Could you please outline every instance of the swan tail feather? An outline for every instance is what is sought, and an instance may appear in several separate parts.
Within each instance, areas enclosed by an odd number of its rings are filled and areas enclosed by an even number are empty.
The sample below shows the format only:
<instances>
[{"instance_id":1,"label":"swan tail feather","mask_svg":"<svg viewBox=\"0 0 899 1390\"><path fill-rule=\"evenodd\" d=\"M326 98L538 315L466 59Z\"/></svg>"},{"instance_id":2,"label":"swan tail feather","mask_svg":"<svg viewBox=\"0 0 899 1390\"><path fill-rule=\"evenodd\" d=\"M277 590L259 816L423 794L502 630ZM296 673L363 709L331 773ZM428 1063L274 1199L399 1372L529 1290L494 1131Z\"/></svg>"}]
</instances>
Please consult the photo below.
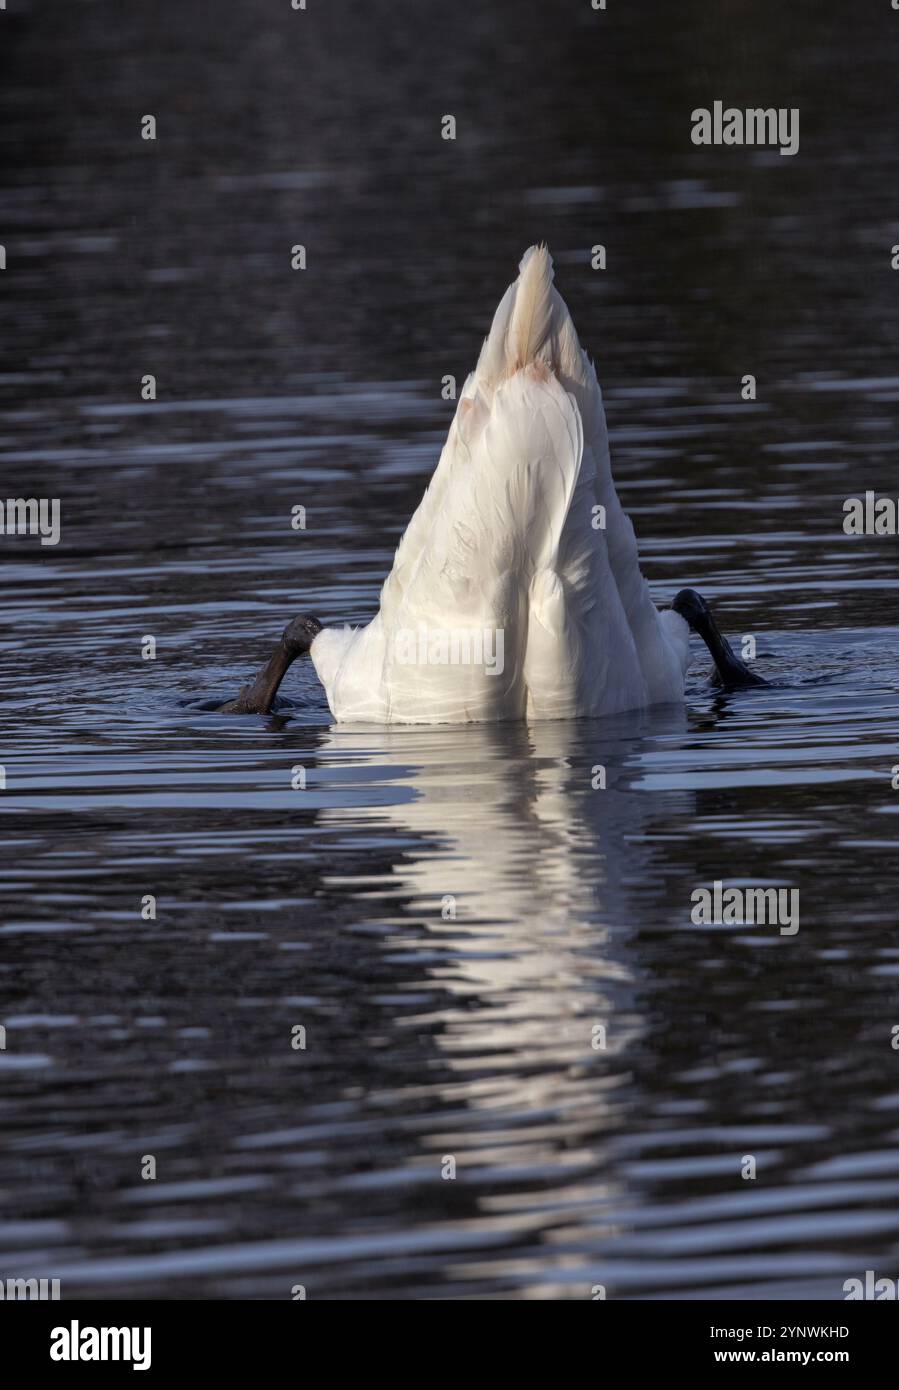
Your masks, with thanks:
<instances>
[{"instance_id":1,"label":"swan tail feather","mask_svg":"<svg viewBox=\"0 0 899 1390\"><path fill-rule=\"evenodd\" d=\"M530 247L522 259L509 328L507 351L508 369L513 372L525 367L535 360L548 343L553 329L554 308L552 260L546 245Z\"/></svg>"}]
</instances>

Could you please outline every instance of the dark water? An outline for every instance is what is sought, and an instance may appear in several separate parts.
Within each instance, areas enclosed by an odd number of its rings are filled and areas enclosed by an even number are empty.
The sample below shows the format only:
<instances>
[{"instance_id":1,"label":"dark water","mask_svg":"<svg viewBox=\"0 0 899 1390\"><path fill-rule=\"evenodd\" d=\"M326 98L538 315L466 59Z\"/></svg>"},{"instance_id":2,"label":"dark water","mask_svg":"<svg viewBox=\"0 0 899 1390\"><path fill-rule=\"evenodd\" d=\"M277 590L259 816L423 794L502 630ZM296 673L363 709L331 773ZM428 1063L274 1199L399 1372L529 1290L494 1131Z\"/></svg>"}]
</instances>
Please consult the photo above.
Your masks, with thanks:
<instances>
[{"instance_id":1,"label":"dark water","mask_svg":"<svg viewBox=\"0 0 899 1390\"><path fill-rule=\"evenodd\" d=\"M899 1275L899 937L895 931L899 662L896 538L844 538L841 501L868 488L899 496L897 327L895 98L899 17L885 4L824 15L812 4L637 5L449 6L442 3L162 4L49 0L21 14L0 18L4 366L0 378L0 494L61 498L62 544L3 536L0 1004L0 1275L61 1277L63 1296L200 1297L434 1297L617 1298L840 1298L847 1277ZM232 695L291 615L309 610L332 622L366 620L450 421L440 378L466 375L519 255L538 236L549 240L563 291L606 390L615 472L658 601L693 583L714 601L731 635L753 634L770 689L726 698L710 692L698 649L686 708L589 723L414 730L334 727L308 662L287 679L294 708L278 719L218 717L191 702ZM713 101L801 108L799 155L691 146L690 111ZM693 926L691 891L716 879L798 888L801 928ZM607 245L607 272L589 269L589 247ZM138 138L145 112L159 120L155 145ZM158 376L158 401L140 401L143 374ZM439 140L443 114L457 115L459 139ZM740 400L743 374L758 377L758 402ZM290 270L293 244L307 245L308 270ZM292 506L306 506L307 530L290 529Z\"/></svg>"}]
</instances>

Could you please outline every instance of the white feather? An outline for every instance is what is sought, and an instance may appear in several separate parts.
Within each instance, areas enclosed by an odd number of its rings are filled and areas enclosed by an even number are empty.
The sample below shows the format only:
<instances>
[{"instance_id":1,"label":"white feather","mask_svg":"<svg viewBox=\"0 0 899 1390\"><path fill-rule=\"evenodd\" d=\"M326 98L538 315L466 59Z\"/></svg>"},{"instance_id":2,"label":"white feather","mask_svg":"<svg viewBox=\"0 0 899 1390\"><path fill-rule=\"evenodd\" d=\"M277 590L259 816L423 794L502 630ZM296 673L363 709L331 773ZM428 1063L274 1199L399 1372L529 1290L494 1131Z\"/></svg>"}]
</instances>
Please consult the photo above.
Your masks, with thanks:
<instances>
[{"instance_id":1,"label":"white feather","mask_svg":"<svg viewBox=\"0 0 899 1390\"><path fill-rule=\"evenodd\" d=\"M414 723L594 716L681 699L689 651L687 624L675 613L659 614L641 573L633 527L621 508L613 483L602 397L594 369L580 347L571 317L553 286L552 261L545 247L531 247L522 260L519 277L501 300L475 372L465 384L434 476L400 543L373 622L358 631L323 629L310 653L336 720ZM477 635L488 638L482 660L443 661L442 655L477 656ZM597 505L605 509L606 529L596 527Z\"/></svg>"}]
</instances>

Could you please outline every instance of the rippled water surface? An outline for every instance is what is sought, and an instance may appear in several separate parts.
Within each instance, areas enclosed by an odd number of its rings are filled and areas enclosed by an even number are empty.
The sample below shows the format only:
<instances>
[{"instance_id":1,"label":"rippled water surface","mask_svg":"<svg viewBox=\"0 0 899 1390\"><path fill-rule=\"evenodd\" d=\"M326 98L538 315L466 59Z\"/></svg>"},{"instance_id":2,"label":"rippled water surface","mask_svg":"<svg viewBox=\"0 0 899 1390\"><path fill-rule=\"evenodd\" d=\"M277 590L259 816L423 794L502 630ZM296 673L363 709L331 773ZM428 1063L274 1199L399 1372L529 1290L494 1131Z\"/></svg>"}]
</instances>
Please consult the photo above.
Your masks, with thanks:
<instances>
[{"instance_id":1,"label":"rippled water surface","mask_svg":"<svg viewBox=\"0 0 899 1390\"><path fill-rule=\"evenodd\" d=\"M845 1278L899 1273L899 940L895 928L899 665L896 539L844 537L841 501L870 487L897 497L896 241L895 16L747 6L534 7L380 3L290 6L50 2L7 18L0 98L6 364L0 374L0 493L61 498L62 544L2 536L0 992L0 1274L60 1277L64 1296L205 1297L443 1297L614 1298L840 1298ZM703 589L732 637L754 635L769 688L726 697L711 691L698 647L685 707L566 725L418 729L334 726L309 663L292 668L282 715L228 718L199 706L234 693L294 612L341 623L366 620L451 419L440 379L465 376L521 251L538 236L549 240L560 286L604 382L616 478L659 603L687 583ZM716 99L801 108L800 155L691 146L689 112ZM801 930L692 924L691 892L716 880L799 889ZM138 138L144 112L158 118L156 145ZM459 139L438 139L443 113L457 114ZM590 270L589 247L607 245L608 271ZM758 377L758 402L740 400L743 374ZM307 245L307 271L289 269L295 243ZM140 400L144 374L157 375L158 400Z\"/></svg>"}]
</instances>

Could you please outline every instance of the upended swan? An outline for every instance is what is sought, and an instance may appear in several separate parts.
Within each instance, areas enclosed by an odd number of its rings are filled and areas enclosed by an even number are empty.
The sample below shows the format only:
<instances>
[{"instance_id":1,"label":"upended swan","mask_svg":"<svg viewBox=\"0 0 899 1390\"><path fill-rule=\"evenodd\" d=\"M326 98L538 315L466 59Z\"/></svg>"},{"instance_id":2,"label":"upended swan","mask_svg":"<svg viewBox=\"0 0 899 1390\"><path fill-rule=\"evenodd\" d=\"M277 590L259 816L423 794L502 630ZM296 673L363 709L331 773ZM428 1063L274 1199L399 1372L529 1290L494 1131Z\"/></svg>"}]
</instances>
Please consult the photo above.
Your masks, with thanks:
<instances>
[{"instance_id":1,"label":"upended swan","mask_svg":"<svg viewBox=\"0 0 899 1390\"><path fill-rule=\"evenodd\" d=\"M475 371L467 380L434 475L397 548L375 618L362 628L325 628L314 618L297 618L288 626L273 656L251 685L222 709L233 713L267 712L290 662L308 650L337 722L432 723L605 716L660 703L683 702L691 627L706 639L724 685L764 683L740 662L717 631L705 601L691 590L681 591L670 610L657 610L641 572L635 533L614 489L601 389L565 304L553 285L552 259L544 245L526 251L517 276L499 304Z\"/></svg>"}]
</instances>

